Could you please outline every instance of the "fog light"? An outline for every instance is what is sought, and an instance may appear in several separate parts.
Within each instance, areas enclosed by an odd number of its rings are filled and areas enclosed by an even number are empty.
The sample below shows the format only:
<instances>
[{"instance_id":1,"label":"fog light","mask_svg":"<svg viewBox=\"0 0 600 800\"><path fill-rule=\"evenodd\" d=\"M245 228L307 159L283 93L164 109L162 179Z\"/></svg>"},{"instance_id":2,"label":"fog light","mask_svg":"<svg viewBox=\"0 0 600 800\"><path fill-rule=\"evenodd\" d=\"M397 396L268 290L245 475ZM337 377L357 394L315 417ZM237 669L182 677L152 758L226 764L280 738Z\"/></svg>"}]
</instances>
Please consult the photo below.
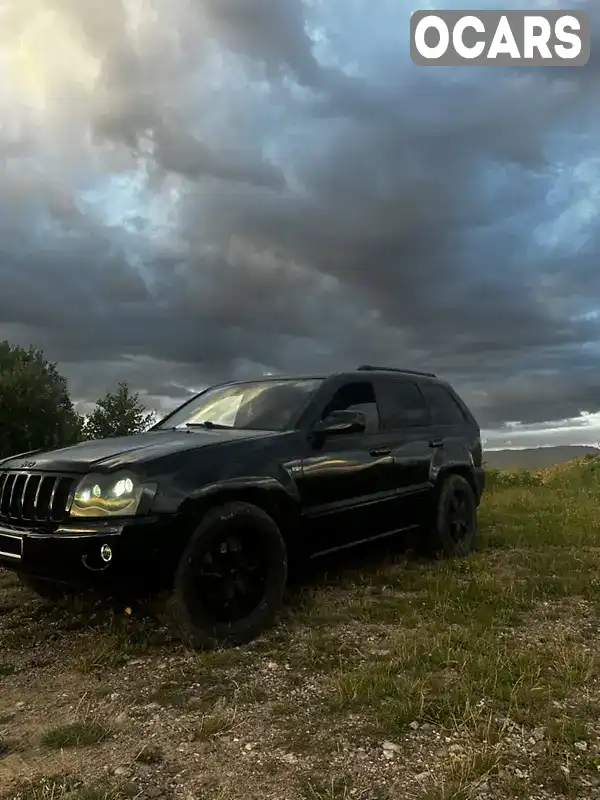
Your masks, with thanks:
<instances>
[{"instance_id":1,"label":"fog light","mask_svg":"<svg viewBox=\"0 0 600 800\"><path fill-rule=\"evenodd\" d=\"M100 554L102 559L105 563L109 563L112 559L113 554L110 545L104 544L101 548Z\"/></svg>"}]
</instances>

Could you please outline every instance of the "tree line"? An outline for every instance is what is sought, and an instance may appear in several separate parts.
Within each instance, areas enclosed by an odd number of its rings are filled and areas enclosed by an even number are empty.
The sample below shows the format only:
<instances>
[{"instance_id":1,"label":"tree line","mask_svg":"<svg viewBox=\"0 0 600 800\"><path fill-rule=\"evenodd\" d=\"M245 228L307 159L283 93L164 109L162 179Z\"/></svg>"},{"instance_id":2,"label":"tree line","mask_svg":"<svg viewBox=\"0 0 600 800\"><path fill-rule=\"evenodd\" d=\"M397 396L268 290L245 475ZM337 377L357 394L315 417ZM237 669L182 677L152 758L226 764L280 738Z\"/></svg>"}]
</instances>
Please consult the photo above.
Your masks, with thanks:
<instances>
[{"instance_id":1,"label":"tree line","mask_svg":"<svg viewBox=\"0 0 600 800\"><path fill-rule=\"evenodd\" d=\"M85 417L78 413L70 397L67 382L57 369L57 365L45 359L43 351L32 346L25 348L2 341L0 345L0 459L19 453L40 449L50 449L72 445L85 440L135 434L148 429L155 419L155 414L146 410L137 393L131 391L126 382L119 382L115 390L98 399L93 411Z\"/></svg>"}]
</instances>

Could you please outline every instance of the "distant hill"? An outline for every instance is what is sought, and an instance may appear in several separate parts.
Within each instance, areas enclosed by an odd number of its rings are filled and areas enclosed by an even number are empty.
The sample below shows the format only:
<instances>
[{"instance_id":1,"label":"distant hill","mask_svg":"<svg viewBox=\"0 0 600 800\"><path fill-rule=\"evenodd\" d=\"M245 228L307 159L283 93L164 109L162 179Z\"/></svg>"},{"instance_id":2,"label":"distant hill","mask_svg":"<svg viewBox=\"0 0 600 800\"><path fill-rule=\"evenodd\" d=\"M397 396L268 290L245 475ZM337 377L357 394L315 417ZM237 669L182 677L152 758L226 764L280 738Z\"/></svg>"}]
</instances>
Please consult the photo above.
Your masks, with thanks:
<instances>
[{"instance_id":1,"label":"distant hill","mask_svg":"<svg viewBox=\"0 0 600 800\"><path fill-rule=\"evenodd\" d=\"M556 446L514 450L485 451L484 460L487 466L494 468L517 468L534 469L547 467L581 457L589 453L594 453L600 456L600 449L590 446Z\"/></svg>"}]
</instances>

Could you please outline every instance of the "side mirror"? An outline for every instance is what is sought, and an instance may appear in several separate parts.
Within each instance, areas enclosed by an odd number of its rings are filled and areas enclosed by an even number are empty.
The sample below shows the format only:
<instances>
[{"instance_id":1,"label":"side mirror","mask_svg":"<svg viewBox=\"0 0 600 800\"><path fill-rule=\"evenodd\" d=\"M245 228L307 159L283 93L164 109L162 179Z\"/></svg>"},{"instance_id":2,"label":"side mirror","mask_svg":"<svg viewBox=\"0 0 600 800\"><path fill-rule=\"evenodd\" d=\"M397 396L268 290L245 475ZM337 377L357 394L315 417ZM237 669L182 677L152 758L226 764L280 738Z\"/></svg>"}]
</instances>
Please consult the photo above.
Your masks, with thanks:
<instances>
[{"instance_id":1,"label":"side mirror","mask_svg":"<svg viewBox=\"0 0 600 800\"><path fill-rule=\"evenodd\" d=\"M339 410L333 412L327 416L325 420L317 422L313 427L313 432L328 435L335 435L364 432L366 429L366 417L364 413L360 411L350 410Z\"/></svg>"}]
</instances>

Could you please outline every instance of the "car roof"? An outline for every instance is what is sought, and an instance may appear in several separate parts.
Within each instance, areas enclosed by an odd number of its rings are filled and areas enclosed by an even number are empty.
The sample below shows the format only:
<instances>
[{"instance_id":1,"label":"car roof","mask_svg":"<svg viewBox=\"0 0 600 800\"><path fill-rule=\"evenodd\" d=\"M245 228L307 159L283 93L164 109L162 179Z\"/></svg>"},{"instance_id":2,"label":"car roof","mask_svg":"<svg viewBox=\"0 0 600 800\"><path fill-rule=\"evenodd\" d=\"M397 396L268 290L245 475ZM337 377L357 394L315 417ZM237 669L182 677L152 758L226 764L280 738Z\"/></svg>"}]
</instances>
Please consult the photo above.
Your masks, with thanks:
<instances>
[{"instance_id":1,"label":"car roof","mask_svg":"<svg viewBox=\"0 0 600 800\"><path fill-rule=\"evenodd\" d=\"M237 385L250 384L258 382L299 381L320 380L324 381L333 378L345 378L352 379L369 376L386 377L400 376L426 382L446 383L432 373L408 369L377 367L365 365L353 370L314 374L287 374L258 376L254 378L227 381L217 385Z\"/></svg>"}]
</instances>

